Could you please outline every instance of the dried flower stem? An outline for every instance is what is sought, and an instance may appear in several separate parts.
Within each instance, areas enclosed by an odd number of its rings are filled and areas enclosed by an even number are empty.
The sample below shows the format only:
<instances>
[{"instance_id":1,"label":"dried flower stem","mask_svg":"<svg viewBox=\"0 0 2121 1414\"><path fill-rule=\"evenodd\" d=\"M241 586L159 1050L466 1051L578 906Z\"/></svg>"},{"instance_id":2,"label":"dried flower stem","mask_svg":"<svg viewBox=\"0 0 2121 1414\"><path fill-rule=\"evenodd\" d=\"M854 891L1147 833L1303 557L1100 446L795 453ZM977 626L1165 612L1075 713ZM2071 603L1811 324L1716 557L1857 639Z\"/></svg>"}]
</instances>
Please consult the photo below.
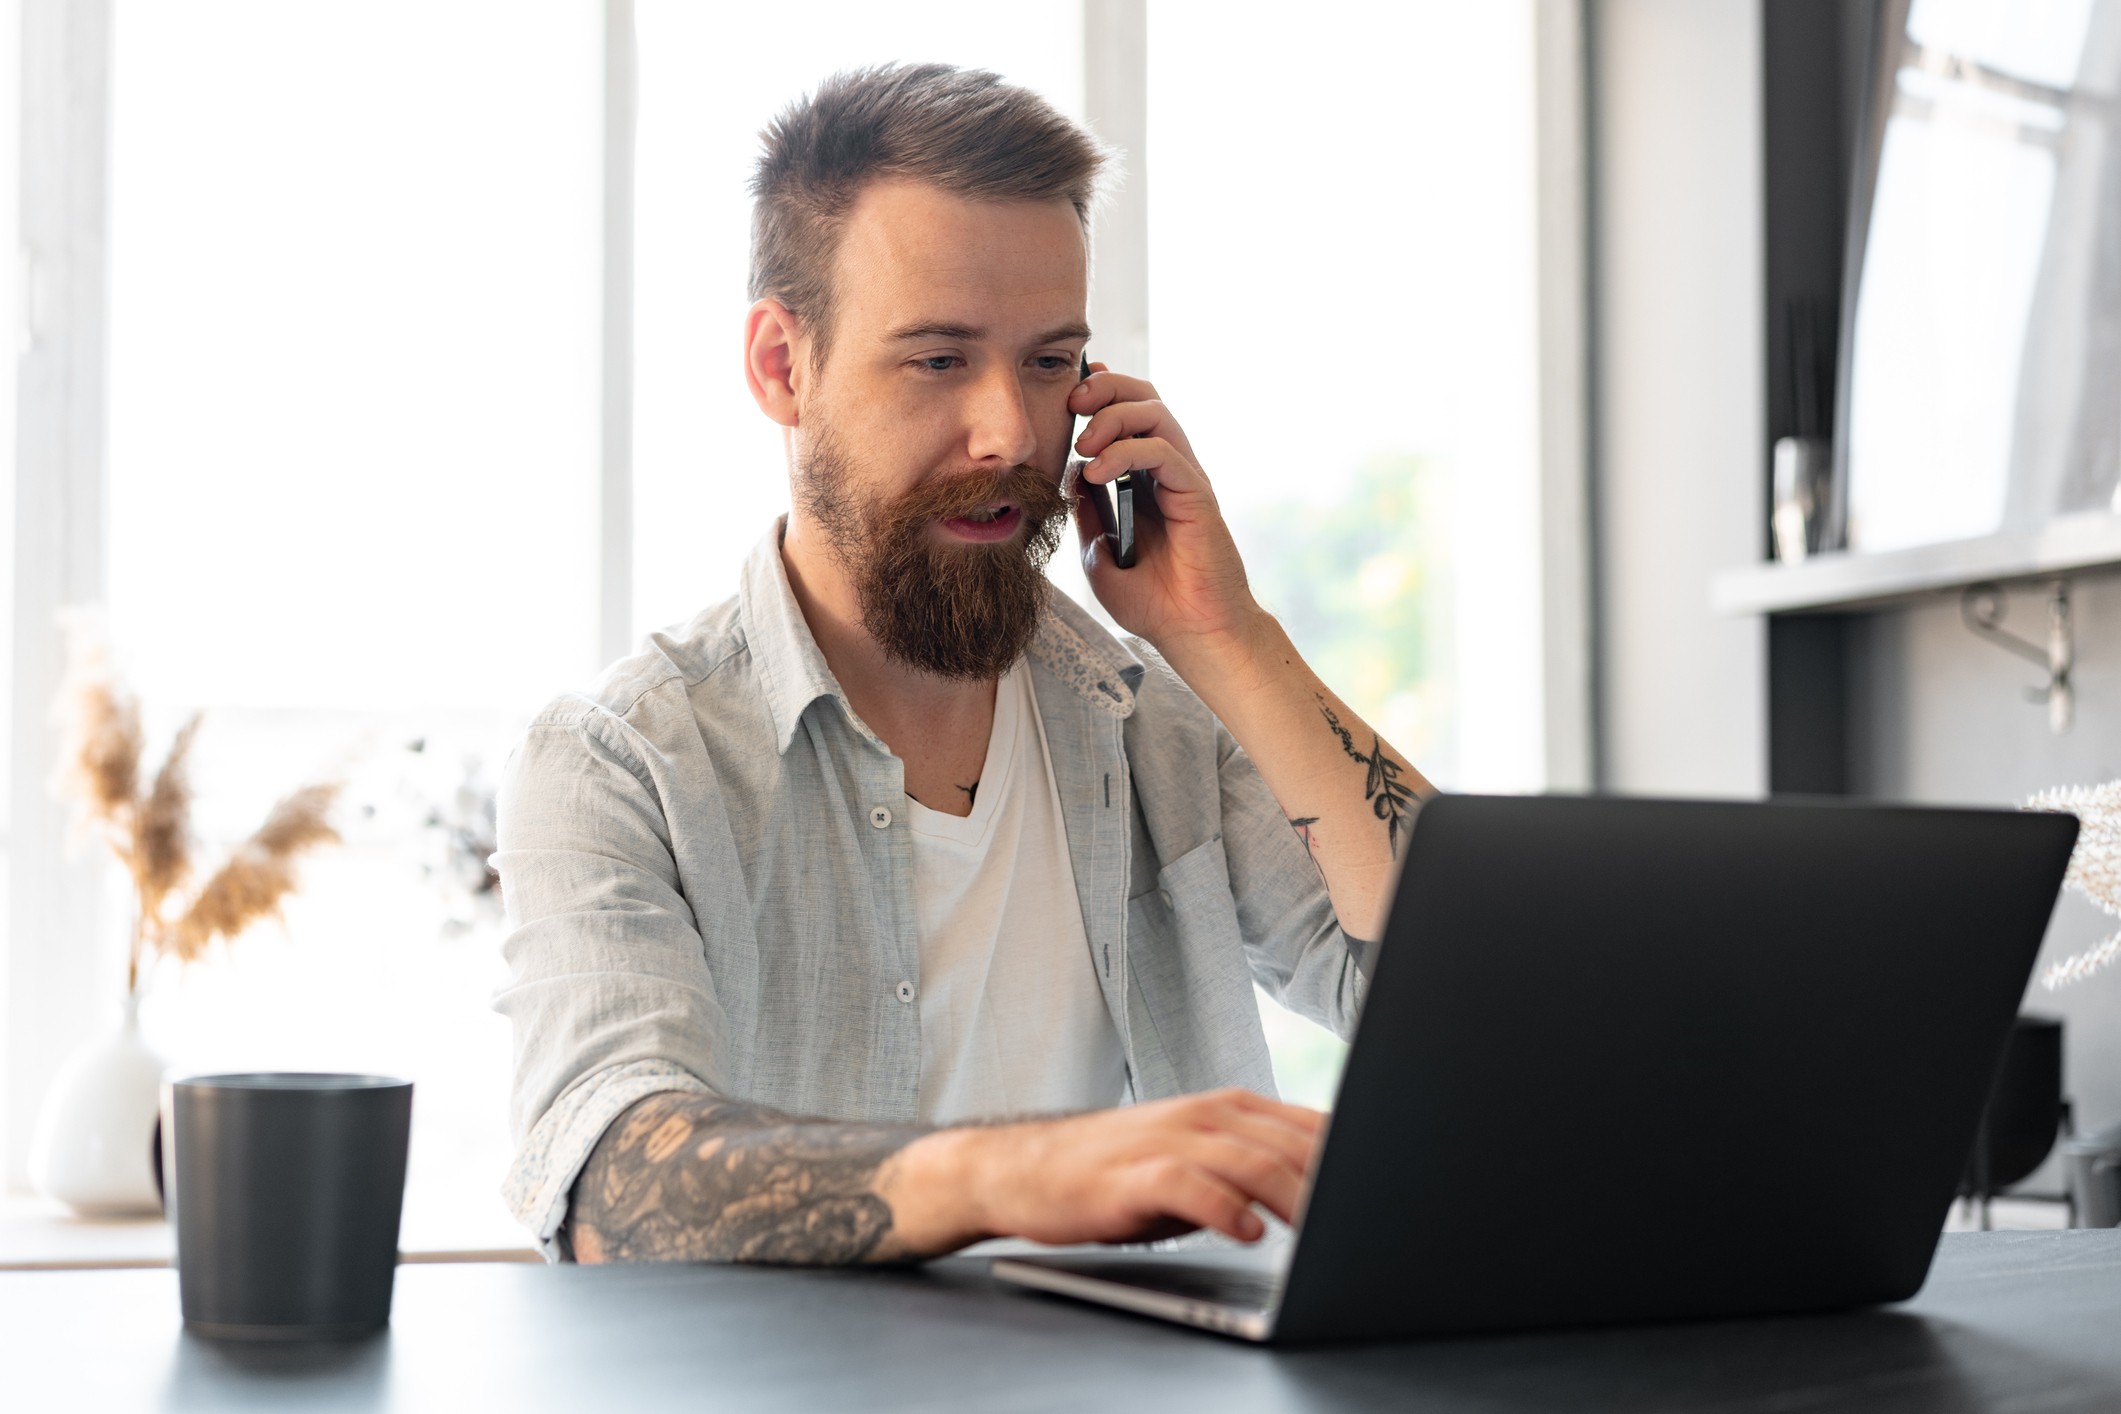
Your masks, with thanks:
<instances>
[{"instance_id":1,"label":"dried flower stem","mask_svg":"<svg viewBox=\"0 0 2121 1414\"><path fill-rule=\"evenodd\" d=\"M138 903L129 953L128 988L136 991L144 950L150 945L151 924L160 917L166 899L184 883L191 866L189 816L192 794L186 761L202 719L196 712L179 730L154 781L137 811L128 866Z\"/></svg>"},{"instance_id":2,"label":"dried flower stem","mask_svg":"<svg viewBox=\"0 0 2121 1414\"><path fill-rule=\"evenodd\" d=\"M2121 932L2117 932L2094 947L2074 955L2049 967L2042 977L2043 988L2052 990L2080 981L2107 966L2121 956Z\"/></svg>"},{"instance_id":3,"label":"dried flower stem","mask_svg":"<svg viewBox=\"0 0 2121 1414\"><path fill-rule=\"evenodd\" d=\"M114 851L129 862L143 740L138 702L118 684L105 647L89 620L77 616L66 619L67 668L55 714L62 730L61 765L55 787L81 804L85 823L101 826Z\"/></svg>"},{"instance_id":4,"label":"dried flower stem","mask_svg":"<svg viewBox=\"0 0 2121 1414\"><path fill-rule=\"evenodd\" d=\"M277 915L282 899L297 883L292 861L307 849L342 838L326 817L342 786L337 782L307 784L278 802L258 830L242 843L200 889L188 908L168 925L158 941L158 949L182 961L195 960L215 937L233 937L264 916Z\"/></svg>"},{"instance_id":5,"label":"dried flower stem","mask_svg":"<svg viewBox=\"0 0 2121 1414\"><path fill-rule=\"evenodd\" d=\"M78 802L86 822L100 826L106 843L130 877L137 906L128 959L128 991L137 992L144 962L152 952L186 961L198 958L215 938L232 938L267 915L275 915L296 882L294 859L312 848L341 839L327 817L342 788L336 781L308 784L279 801L265 819L173 917L169 908L192 873L190 753L202 720L195 714L179 730L146 792L141 792L143 743L138 701L120 686L93 623L76 615L65 621L69 668L58 707L65 737L57 789Z\"/></svg>"},{"instance_id":6,"label":"dried flower stem","mask_svg":"<svg viewBox=\"0 0 2121 1414\"><path fill-rule=\"evenodd\" d=\"M2060 788L2038 793L2027 802L2027 808L2073 814L2080 819L2080 831L2063 881L2105 912L2121 917L2121 779L2097 786ZM2121 957L2121 932L2096 946L2051 966L2043 976L2043 985L2050 990L2082 980Z\"/></svg>"}]
</instances>

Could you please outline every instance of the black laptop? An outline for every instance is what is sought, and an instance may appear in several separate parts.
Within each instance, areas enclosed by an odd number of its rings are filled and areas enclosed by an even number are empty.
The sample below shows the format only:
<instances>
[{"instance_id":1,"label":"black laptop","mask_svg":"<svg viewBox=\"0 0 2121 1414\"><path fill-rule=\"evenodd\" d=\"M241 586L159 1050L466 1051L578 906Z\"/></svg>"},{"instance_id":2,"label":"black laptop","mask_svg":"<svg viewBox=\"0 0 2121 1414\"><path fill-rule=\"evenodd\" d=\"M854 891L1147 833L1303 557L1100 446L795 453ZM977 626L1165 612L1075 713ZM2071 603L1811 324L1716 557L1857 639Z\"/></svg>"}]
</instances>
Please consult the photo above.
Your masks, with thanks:
<instances>
[{"instance_id":1,"label":"black laptop","mask_svg":"<svg viewBox=\"0 0 2121 1414\"><path fill-rule=\"evenodd\" d=\"M1408 848L1389 925L1294 1242L1273 1247L1150 1251L1069 1249L993 1263L998 1278L1259 1341L1302 1342L1825 1310L1907 1299L1922 1285L2077 835L2077 819L2059 814L1838 804L1441 796L1424 807Z\"/></svg>"}]
</instances>

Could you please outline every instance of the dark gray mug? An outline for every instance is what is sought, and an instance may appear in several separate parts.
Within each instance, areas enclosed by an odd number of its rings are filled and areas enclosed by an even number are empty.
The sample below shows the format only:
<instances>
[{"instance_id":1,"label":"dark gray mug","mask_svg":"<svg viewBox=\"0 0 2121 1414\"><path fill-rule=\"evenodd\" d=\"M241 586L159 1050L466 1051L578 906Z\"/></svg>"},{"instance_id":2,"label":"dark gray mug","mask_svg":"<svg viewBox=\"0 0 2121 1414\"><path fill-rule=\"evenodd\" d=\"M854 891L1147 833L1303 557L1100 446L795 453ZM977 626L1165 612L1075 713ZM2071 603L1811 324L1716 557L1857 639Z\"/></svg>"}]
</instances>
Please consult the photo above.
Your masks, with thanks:
<instances>
[{"instance_id":1,"label":"dark gray mug","mask_svg":"<svg viewBox=\"0 0 2121 1414\"><path fill-rule=\"evenodd\" d=\"M265 1340L332 1339L360 1335L388 1324L410 1133L412 1083L383 1077L339 1074L261 1073L199 1076L173 1082L164 1092L165 1166L185 1325L198 1334L218 1338Z\"/></svg>"}]
</instances>

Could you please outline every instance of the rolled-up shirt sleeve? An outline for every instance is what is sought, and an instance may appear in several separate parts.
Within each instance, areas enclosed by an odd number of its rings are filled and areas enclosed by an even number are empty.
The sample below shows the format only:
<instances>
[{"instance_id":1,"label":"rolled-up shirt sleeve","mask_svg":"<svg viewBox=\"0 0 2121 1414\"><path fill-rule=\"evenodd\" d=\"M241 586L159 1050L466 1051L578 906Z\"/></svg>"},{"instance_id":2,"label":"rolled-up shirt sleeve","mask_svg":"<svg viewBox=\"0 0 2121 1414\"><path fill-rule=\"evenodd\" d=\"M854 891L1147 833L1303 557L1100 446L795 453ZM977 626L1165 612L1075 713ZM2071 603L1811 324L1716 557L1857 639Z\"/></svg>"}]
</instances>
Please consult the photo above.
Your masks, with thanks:
<instances>
[{"instance_id":1,"label":"rolled-up shirt sleeve","mask_svg":"<svg viewBox=\"0 0 2121 1414\"><path fill-rule=\"evenodd\" d=\"M551 1260L562 1256L556 1238L575 1179L605 1128L632 1103L658 1091L725 1092L727 1029L692 909L680 889L668 822L647 761L649 753L620 718L585 699L564 699L538 716L509 760L500 789L495 867L501 879L509 929L502 948L510 973L494 1004L512 1022L514 1062L509 1119L517 1151L503 1189L512 1210Z\"/></svg>"},{"instance_id":2,"label":"rolled-up shirt sleeve","mask_svg":"<svg viewBox=\"0 0 2121 1414\"><path fill-rule=\"evenodd\" d=\"M1366 962L1339 923L1321 874L1248 754L1218 721L1216 728L1224 851L1241 928L1255 981L1278 1003L1348 1039L1352 1037L1367 987Z\"/></svg>"}]
</instances>

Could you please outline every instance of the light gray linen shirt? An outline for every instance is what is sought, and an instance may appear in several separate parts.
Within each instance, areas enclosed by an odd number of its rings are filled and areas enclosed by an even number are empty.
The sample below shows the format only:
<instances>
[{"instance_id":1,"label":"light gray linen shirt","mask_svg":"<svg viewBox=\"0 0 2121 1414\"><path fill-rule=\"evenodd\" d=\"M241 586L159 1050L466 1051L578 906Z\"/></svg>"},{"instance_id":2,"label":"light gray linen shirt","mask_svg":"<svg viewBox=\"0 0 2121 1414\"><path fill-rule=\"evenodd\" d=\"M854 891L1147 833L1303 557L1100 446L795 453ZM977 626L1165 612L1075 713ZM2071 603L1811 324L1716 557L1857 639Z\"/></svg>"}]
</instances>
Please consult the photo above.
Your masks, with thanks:
<instances>
[{"instance_id":1,"label":"light gray linen shirt","mask_svg":"<svg viewBox=\"0 0 2121 1414\"><path fill-rule=\"evenodd\" d=\"M645 1095L671 1090L703 1091L808 1117L902 1123L917 1119L920 1075L919 951L903 762L855 716L808 628L784 572L778 521L746 561L739 593L610 667L590 693L563 695L538 714L509 760L500 793L497 853L510 927L503 947L512 975L494 999L515 1032L511 1122L518 1149L503 1192L550 1259L576 1175L611 1120ZM1275 1093L1252 985L1344 1036L1351 1034L1365 985L1313 862L1250 760L1217 719L1145 643L1124 646L1076 604L1057 593L1030 646L1035 694L1048 739L1092 962L1120 1036L1135 1096L1148 1100L1230 1084Z\"/></svg>"}]
</instances>

